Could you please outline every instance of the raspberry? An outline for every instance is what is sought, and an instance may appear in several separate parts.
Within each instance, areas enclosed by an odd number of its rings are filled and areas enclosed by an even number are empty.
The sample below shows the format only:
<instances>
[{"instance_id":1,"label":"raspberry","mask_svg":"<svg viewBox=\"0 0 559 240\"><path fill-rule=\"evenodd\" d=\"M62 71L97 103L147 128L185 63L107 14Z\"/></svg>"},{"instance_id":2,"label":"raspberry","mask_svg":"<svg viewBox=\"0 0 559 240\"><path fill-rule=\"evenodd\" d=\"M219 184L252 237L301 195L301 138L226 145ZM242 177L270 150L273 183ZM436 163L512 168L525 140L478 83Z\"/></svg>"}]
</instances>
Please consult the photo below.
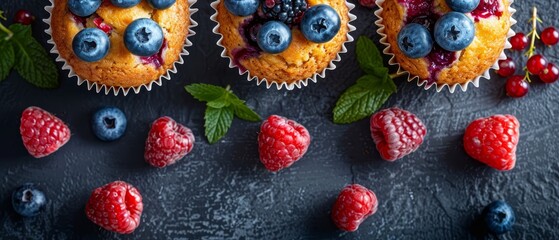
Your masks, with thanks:
<instances>
[{"instance_id":1,"label":"raspberry","mask_svg":"<svg viewBox=\"0 0 559 240\"><path fill-rule=\"evenodd\" d=\"M373 115L370 120L370 127L371 135L382 158L388 161L393 161L403 157L417 150L422 143L425 135L426 135L426 128L420 119L410 112L397 108L389 108L381 111Z\"/></svg>"},{"instance_id":2,"label":"raspberry","mask_svg":"<svg viewBox=\"0 0 559 240\"><path fill-rule=\"evenodd\" d=\"M107 230L123 234L132 233L139 225L143 209L142 196L136 188L126 182L120 181L116 181L95 189L92 193L86 205L86 214L89 219L96 224Z\"/></svg>"},{"instance_id":3,"label":"raspberry","mask_svg":"<svg viewBox=\"0 0 559 240\"><path fill-rule=\"evenodd\" d=\"M179 124L169 117L161 117L153 122L152 126L147 139L144 156L146 161L153 166L161 168L173 164L178 160L184 157L192 150L195 138L191 130L184 126Z\"/></svg>"},{"instance_id":4,"label":"raspberry","mask_svg":"<svg viewBox=\"0 0 559 240\"><path fill-rule=\"evenodd\" d=\"M369 8L374 8L376 4L375 5L375 0L359 0L359 4L364 7Z\"/></svg>"},{"instance_id":5,"label":"raspberry","mask_svg":"<svg viewBox=\"0 0 559 240\"><path fill-rule=\"evenodd\" d=\"M288 25L295 25L300 23L302 16L307 9L308 5L306 0L264 0L262 6L262 11L265 17L270 20L278 20Z\"/></svg>"},{"instance_id":6,"label":"raspberry","mask_svg":"<svg viewBox=\"0 0 559 240\"><path fill-rule=\"evenodd\" d=\"M463 138L465 151L473 158L490 166L498 170L509 170L514 168L516 160L516 150L519 139L519 122L514 116L508 115L496 115L486 118L481 118L474 121L467 127Z\"/></svg>"},{"instance_id":7,"label":"raspberry","mask_svg":"<svg viewBox=\"0 0 559 240\"><path fill-rule=\"evenodd\" d=\"M56 151L70 140L70 129L66 126L64 122L50 113L38 107L31 106L24 110L21 118L20 131L24 146L33 157L38 158L44 157L49 155Z\"/></svg>"},{"instance_id":8,"label":"raspberry","mask_svg":"<svg viewBox=\"0 0 559 240\"><path fill-rule=\"evenodd\" d=\"M311 139L309 133L305 127L296 122L277 115L272 115L267 120L262 123L258 139L259 146L260 160L268 170L275 172L288 167L303 157L309 147Z\"/></svg>"},{"instance_id":9,"label":"raspberry","mask_svg":"<svg viewBox=\"0 0 559 240\"><path fill-rule=\"evenodd\" d=\"M110 33L113 29L112 27L104 22L103 18L99 17L95 17L93 20L94 25L98 28L104 32L108 34L110 34Z\"/></svg>"},{"instance_id":10,"label":"raspberry","mask_svg":"<svg viewBox=\"0 0 559 240\"><path fill-rule=\"evenodd\" d=\"M332 214L332 218L337 227L345 231L356 231L361 223L368 217L376 212L378 206L378 202L374 192L358 184L353 184L342 189L333 207Z\"/></svg>"}]
</instances>

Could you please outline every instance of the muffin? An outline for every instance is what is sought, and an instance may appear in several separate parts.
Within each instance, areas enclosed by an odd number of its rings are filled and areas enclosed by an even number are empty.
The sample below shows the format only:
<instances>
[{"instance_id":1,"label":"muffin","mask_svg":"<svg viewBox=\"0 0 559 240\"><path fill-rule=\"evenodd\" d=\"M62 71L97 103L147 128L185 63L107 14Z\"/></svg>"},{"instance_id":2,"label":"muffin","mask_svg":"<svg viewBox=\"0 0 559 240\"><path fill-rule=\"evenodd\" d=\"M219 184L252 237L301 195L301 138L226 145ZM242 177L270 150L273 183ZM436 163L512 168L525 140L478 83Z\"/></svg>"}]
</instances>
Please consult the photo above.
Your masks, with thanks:
<instances>
[{"instance_id":1,"label":"muffin","mask_svg":"<svg viewBox=\"0 0 559 240\"><path fill-rule=\"evenodd\" d=\"M275 83L280 90L284 85L287 89L292 89L296 86L306 85L308 80L316 81L317 74L323 77L325 70L335 68L333 61L340 61L339 53L346 52L344 44L354 39L347 33L356 29L348 23L356 18L348 12L354 7L343 0L245 0L254 3L247 12L245 6L240 10L234 6L226 6L235 1L223 0L214 1L211 6L217 11L211 18L219 24L214 28L214 32L222 37L217 44L225 48L221 56L230 58L230 67L238 67L240 75L248 72L248 80L256 78L259 84L266 81L268 88ZM285 32L289 43L281 44L280 49L269 48L267 41L274 42L273 35L267 35L271 39L265 39L269 29L274 29L281 33ZM322 32L318 33L313 31L311 23L325 23Z\"/></svg>"},{"instance_id":2,"label":"muffin","mask_svg":"<svg viewBox=\"0 0 559 240\"><path fill-rule=\"evenodd\" d=\"M393 55L392 63L396 63L404 70L410 73L410 79L419 78L418 86L425 84L426 89L434 85L440 90L445 86L449 86L451 93L458 84L464 91L470 81L478 80L480 76L488 77L487 71L500 59L504 57L503 50L508 45L507 40L511 33L510 27L514 22L511 16L510 0L467 0L461 1L447 0L377 0L377 5L381 8L375 13L379 18L377 24L380 28L378 32L385 37L380 41L388 46L385 52ZM459 3L474 3L466 8ZM409 50L419 50L414 52Z\"/></svg>"},{"instance_id":3,"label":"muffin","mask_svg":"<svg viewBox=\"0 0 559 240\"><path fill-rule=\"evenodd\" d=\"M191 21L190 15L193 11L189 7L195 1L183 0L170 1L172 5L162 6L157 4L166 1L149 0L124 0L89 0L85 3L74 0L50 0L54 3L51 10L50 31L55 48L60 56L71 68L80 81L87 81L89 86L96 85L98 93L101 86L106 88L106 93L110 89L114 90L116 95L121 88L126 94L131 87L137 92L145 85L149 90L152 82L159 80L162 76L168 78L168 71L175 72L175 62L182 63L181 55L185 54L184 47L188 35L193 33L188 29L196 23ZM99 54L99 49L92 52L91 48L101 48L106 52ZM122 6L121 2L132 4ZM138 33L144 34L139 37ZM147 39L140 39L142 36Z\"/></svg>"}]
</instances>

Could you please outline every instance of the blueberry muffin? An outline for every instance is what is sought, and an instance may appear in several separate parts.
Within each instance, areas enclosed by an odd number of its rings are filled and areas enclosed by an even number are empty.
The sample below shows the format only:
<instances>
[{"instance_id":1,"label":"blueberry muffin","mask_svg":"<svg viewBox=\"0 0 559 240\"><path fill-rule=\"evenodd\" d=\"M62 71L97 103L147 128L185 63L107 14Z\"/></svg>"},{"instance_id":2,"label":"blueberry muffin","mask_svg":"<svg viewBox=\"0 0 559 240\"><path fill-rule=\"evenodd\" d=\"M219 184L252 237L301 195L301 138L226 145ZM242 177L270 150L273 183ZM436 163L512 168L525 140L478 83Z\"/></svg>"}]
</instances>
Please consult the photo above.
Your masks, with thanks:
<instances>
[{"instance_id":1,"label":"blueberry muffin","mask_svg":"<svg viewBox=\"0 0 559 240\"><path fill-rule=\"evenodd\" d=\"M190 27L190 8L188 0L59 0L54 0L51 19L52 37L61 57L69 64L78 76L91 82L107 86L127 88L141 86L158 79L172 69L175 62L179 60Z\"/></svg>"},{"instance_id":2,"label":"blueberry muffin","mask_svg":"<svg viewBox=\"0 0 559 240\"><path fill-rule=\"evenodd\" d=\"M468 82L483 74L497 61L504 49L511 24L511 14L509 10L510 0L390 0L386 0L380 4L382 11L378 13L380 25L384 27L387 42L390 46L390 52L394 54L396 62L413 76L417 76L429 86L433 84L442 85L447 84L451 86Z\"/></svg>"}]
</instances>

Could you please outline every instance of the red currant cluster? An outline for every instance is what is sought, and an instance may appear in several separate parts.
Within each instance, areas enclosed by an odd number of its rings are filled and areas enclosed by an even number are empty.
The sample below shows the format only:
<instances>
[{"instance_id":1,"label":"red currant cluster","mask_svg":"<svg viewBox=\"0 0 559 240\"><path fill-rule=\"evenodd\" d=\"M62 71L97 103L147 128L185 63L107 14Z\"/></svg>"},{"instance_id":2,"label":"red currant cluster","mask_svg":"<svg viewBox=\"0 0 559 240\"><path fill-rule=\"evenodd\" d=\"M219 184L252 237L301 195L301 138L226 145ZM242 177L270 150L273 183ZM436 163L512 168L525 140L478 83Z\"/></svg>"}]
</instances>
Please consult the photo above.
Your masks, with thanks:
<instances>
[{"instance_id":1,"label":"red currant cluster","mask_svg":"<svg viewBox=\"0 0 559 240\"><path fill-rule=\"evenodd\" d=\"M537 30L537 23L539 20L537 16L537 9L534 8L532 20L532 25L533 29L528 35L531 39L530 47L525 54L528 56L525 69L525 75L514 75L516 71L516 64L510 57L504 60L500 60L498 64L500 69L496 72L503 77L508 77L506 84L506 92L508 96L517 98L525 96L528 92L529 88L529 82L531 82L530 75L537 75L541 81L545 83L553 83L559 79L559 69L555 64L550 62L543 56L539 54L534 54L536 49L535 44L535 39L540 38L544 45L551 46L556 45L559 41L559 33L555 27L546 27L539 37ZM528 37L524 33L520 32L509 39L512 46L512 50L523 51L528 47L529 43Z\"/></svg>"}]
</instances>

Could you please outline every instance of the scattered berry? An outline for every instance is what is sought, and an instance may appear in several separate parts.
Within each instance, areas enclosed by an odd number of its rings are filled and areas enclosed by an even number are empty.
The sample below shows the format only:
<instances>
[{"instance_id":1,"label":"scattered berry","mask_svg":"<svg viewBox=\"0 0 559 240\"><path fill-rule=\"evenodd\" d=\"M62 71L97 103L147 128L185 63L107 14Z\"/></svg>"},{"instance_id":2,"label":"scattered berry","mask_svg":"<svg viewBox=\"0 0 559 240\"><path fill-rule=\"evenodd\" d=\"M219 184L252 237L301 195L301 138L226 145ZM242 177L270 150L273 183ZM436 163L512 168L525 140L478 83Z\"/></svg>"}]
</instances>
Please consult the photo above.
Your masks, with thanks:
<instances>
[{"instance_id":1,"label":"scattered berry","mask_svg":"<svg viewBox=\"0 0 559 240\"><path fill-rule=\"evenodd\" d=\"M374 192L358 184L352 184L343 188L338 197L332 209L332 218L337 227L342 230L351 232L356 231L361 223L368 217L376 212L378 206L378 202Z\"/></svg>"},{"instance_id":2,"label":"scattered berry","mask_svg":"<svg viewBox=\"0 0 559 240\"><path fill-rule=\"evenodd\" d=\"M116 181L95 189L92 193L86 205L85 211L88 218L94 223L109 231L125 234L132 233L139 225L143 209L142 196L136 188L126 182L120 181Z\"/></svg>"},{"instance_id":3,"label":"scattered berry","mask_svg":"<svg viewBox=\"0 0 559 240\"><path fill-rule=\"evenodd\" d=\"M475 36L475 28L474 23L471 18L462 13L456 12L449 12L444 15L435 23L434 34L434 38L437 43L444 49L448 51L460 51L464 49L470 45L473 41Z\"/></svg>"},{"instance_id":4,"label":"scattered berry","mask_svg":"<svg viewBox=\"0 0 559 240\"><path fill-rule=\"evenodd\" d=\"M482 214L485 225L488 231L493 234L503 234L511 230L515 222L515 215L514 211L510 205L503 201L498 200L493 202L484 208Z\"/></svg>"},{"instance_id":5,"label":"scattered berry","mask_svg":"<svg viewBox=\"0 0 559 240\"><path fill-rule=\"evenodd\" d=\"M166 9L172 6L176 1L177 0L147 0L148 2L153 8L161 10Z\"/></svg>"},{"instance_id":6,"label":"scattered berry","mask_svg":"<svg viewBox=\"0 0 559 240\"><path fill-rule=\"evenodd\" d=\"M77 57L83 61L88 62L96 62L104 58L108 54L110 47L110 40L105 32L97 28L85 28L79 32L74 38L72 42L72 46L74 53Z\"/></svg>"},{"instance_id":7,"label":"scattered berry","mask_svg":"<svg viewBox=\"0 0 559 240\"><path fill-rule=\"evenodd\" d=\"M262 123L258 139L260 160L268 170L275 172L288 167L303 157L309 147L311 140L310 134L304 126L292 120L276 115L272 115Z\"/></svg>"},{"instance_id":8,"label":"scattered berry","mask_svg":"<svg viewBox=\"0 0 559 240\"><path fill-rule=\"evenodd\" d=\"M262 0L262 8L261 8L265 18L271 20L275 20L280 21L288 25L294 25L298 24L301 20L301 18L307 9L308 5L306 0Z\"/></svg>"},{"instance_id":9,"label":"scattered berry","mask_svg":"<svg viewBox=\"0 0 559 240\"><path fill-rule=\"evenodd\" d=\"M111 2L114 6L122 8L129 8L133 7L137 5L142 1L140 0L111 0Z\"/></svg>"},{"instance_id":10,"label":"scattered berry","mask_svg":"<svg viewBox=\"0 0 559 240\"><path fill-rule=\"evenodd\" d=\"M341 26L341 22L339 14L333 8L328 5L324 4L321 4L310 7L303 16L301 21L300 26L301 31L307 40L317 43L324 43L329 41L335 37L339 31Z\"/></svg>"},{"instance_id":11,"label":"scattered berry","mask_svg":"<svg viewBox=\"0 0 559 240\"><path fill-rule=\"evenodd\" d=\"M545 69L548 64L547 60L541 55L539 54L538 54L531 56L528 60L526 66L528 70L531 74L537 75Z\"/></svg>"},{"instance_id":12,"label":"scattered berry","mask_svg":"<svg viewBox=\"0 0 559 240\"><path fill-rule=\"evenodd\" d=\"M224 2L225 6L230 13L237 16L249 16L255 13L258 9L259 4L260 0L225 0Z\"/></svg>"},{"instance_id":13,"label":"scattered berry","mask_svg":"<svg viewBox=\"0 0 559 240\"><path fill-rule=\"evenodd\" d=\"M79 16L80 17L87 17L95 13L97 10L101 5L103 1L104 0L68 0L67 4L70 11L71 12L75 15Z\"/></svg>"},{"instance_id":14,"label":"scattered berry","mask_svg":"<svg viewBox=\"0 0 559 240\"><path fill-rule=\"evenodd\" d=\"M173 164L188 154L192 150L195 139L194 135L190 129L178 123L169 117L161 117L153 122L146 143L144 156L146 161L153 166L161 168Z\"/></svg>"},{"instance_id":15,"label":"scattered berry","mask_svg":"<svg viewBox=\"0 0 559 240\"><path fill-rule=\"evenodd\" d=\"M376 5L375 0L359 0L359 4L364 7L368 8L372 8L371 9L375 7Z\"/></svg>"},{"instance_id":16,"label":"scattered berry","mask_svg":"<svg viewBox=\"0 0 559 240\"><path fill-rule=\"evenodd\" d=\"M550 46L553 45L557 44L559 41L559 32L553 27L549 27L545 29L544 29L541 35L541 39L543 43Z\"/></svg>"},{"instance_id":17,"label":"scattered berry","mask_svg":"<svg viewBox=\"0 0 559 240\"><path fill-rule=\"evenodd\" d=\"M520 125L517 119L511 115L495 115L487 118L481 118L474 121L466 128L465 134L463 139L464 143L464 147L469 156L498 170L510 170L515 167L516 157L516 150L519 139L519 129Z\"/></svg>"},{"instance_id":18,"label":"scattered berry","mask_svg":"<svg viewBox=\"0 0 559 240\"><path fill-rule=\"evenodd\" d=\"M477 8L480 2L480 0L446 0L447 5L454 11L463 13L467 13L471 12Z\"/></svg>"},{"instance_id":19,"label":"scattered berry","mask_svg":"<svg viewBox=\"0 0 559 240\"><path fill-rule=\"evenodd\" d=\"M34 185L30 183L26 183L14 191L12 195L12 204L15 211L20 215L24 217L31 217L39 215L44 209L46 205L47 201L44 193L37 189Z\"/></svg>"},{"instance_id":20,"label":"scattered berry","mask_svg":"<svg viewBox=\"0 0 559 240\"><path fill-rule=\"evenodd\" d=\"M512 76L515 72L516 70L516 66L514 62L511 58L506 58L508 59L501 60L500 59L498 63L499 67L499 71L498 69L497 72L501 77L508 77Z\"/></svg>"},{"instance_id":21,"label":"scattered berry","mask_svg":"<svg viewBox=\"0 0 559 240\"><path fill-rule=\"evenodd\" d=\"M21 118L20 131L24 146L33 157L38 158L44 157L56 151L70 140L70 130L64 123L64 122L50 113L38 107L31 106L24 110Z\"/></svg>"},{"instance_id":22,"label":"scattered berry","mask_svg":"<svg viewBox=\"0 0 559 240\"><path fill-rule=\"evenodd\" d=\"M98 110L94 113L91 121L93 133L102 141L113 141L119 139L124 133L126 129L127 124L127 120L125 115L119 108L113 107L105 107Z\"/></svg>"},{"instance_id":23,"label":"scattered berry","mask_svg":"<svg viewBox=\"0 0 559 240\"><path fill-rule=\"evenodd\" d=\"M290 46L292 39L292 35L291 30L288 26L281 22L277 21L267 21L259 30L257 36L257 41L258 45L263 51L268 53L275 54L280 53L284 51Z\"/></svg>"},{"instance_id":24,"label":"scattered berry","mask_svg":"<svg viewBox=\"0 0 559 240\"><path fill-rule=\"evenodd\" d=\"M424 137L426 134L426 128L420 119L410 112L397 108L392 108L388 109L385 109L373 115L370 120L370 127L371 135L381 156L384 160L393 161L401 158L417 150L423 142Z\"/></svg>"},{"instance_id":25,"label":"scattered berry","mask_svg":"<svg viewBox=\"0 0 559 240\"><path fill-rule=\"evenodd\" d=\"M18 12L17 10L15 17L14 16L14 21L15 23L19 23L23 25L30 25L35 19L35 17L29 11L25 10L19 10Z\"/></svg>"},{"instance_id":26,"label":"scattered berry","mask_svg":"<svg viewBox=\"0 0 559 240\"><path fill-rule=\"evenodd\" d=\"M524 33L518 32L520 33L516 33L513 37L512 36L509 40L512 46L512 49L520 51L525 49L528 45L528 39L525 35Z\"/></svg>"},{"instance_id":27,"label":"scattered berry","mask_svg":"<svg viewBox=\"0 0 559 240\"><path fill-rule=\"evenodd\" d=\"M124 33L124 43L126 47L132 54L145 57L150 56L155 54L159 51L163 44L164 37L163 36L163 32L160 26L154 21L150 19L146 18L142 18L135 20L130 24L129 24Z\"/></svg>"},{"instance_id":28,"label":"scattered berry","mask_svg":"<svg viewBox=\"0 0 559 240\"><path fill-rule=\"evenodd\" d=\"M97 17L95 18L94 18L93 22L97 28L98 28L107 34L111 34L110 33L113 29L110 25L106 24L102 18L101 17Z\"/></svg>"},{"instance_id":29,"label":"scattered berry","mask_svg":"<svg viewBox=\"0 0 559 240\"><path fill-rule=\"evenodd\" d=\"M528 93L529 89L529 84L524 80L524 76L516 75L515 76L509 77L507 80L505 88L508 96L515 98L523 97L524 96Z\"/></svg>"},{"instance_id":30,"label":"scattered berry","mask_svg":"<svg viewBox=\"0 0 559 240\"><path fill-rule=\"evenodd\" d=\"M410 58L422 58L428 55L432 51L433 45L433 40L431 34L428 29L424 26L420 24L416 23L410 23L402 28L398 35L398 46L401 52L406 56Z\"/></svg>"},{"instance_id":31,"label":"scattered berry","mask_svg":"<svg viewBox=\"0 0 559 240\"><path fill-rule=\"evenodd\" d=\"M549 63L545 69L541 72L540 72L539 76L540 80L544 82L545 83L551 83L556 82L559 78L559 69L555 64L551 63Z\"/></svg>"}]
</instances>

